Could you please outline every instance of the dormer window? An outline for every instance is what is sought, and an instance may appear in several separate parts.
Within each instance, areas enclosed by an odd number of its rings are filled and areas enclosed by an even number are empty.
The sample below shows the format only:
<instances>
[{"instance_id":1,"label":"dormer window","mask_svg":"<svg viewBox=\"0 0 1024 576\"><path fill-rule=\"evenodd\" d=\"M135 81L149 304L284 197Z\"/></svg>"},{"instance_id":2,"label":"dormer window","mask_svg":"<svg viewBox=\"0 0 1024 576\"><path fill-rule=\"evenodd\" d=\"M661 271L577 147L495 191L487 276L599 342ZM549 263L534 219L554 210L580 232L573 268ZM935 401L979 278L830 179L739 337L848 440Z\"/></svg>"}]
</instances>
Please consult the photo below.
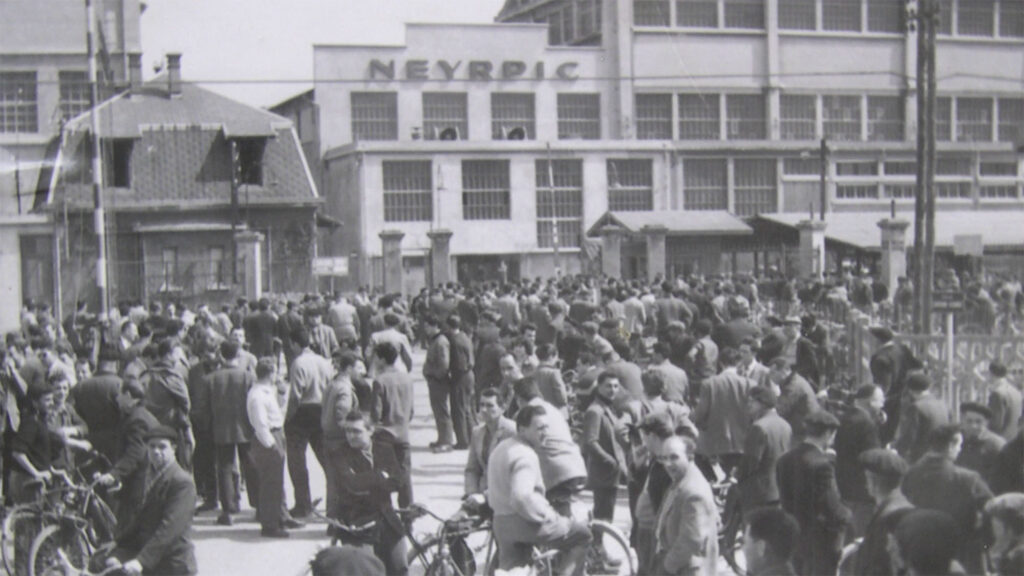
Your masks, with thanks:
<instances>
[{"instance_id":1,"label":"dormer window","mask_svg":"<svg viewBox=\"0 0 1024 576\"><path fill-rule=\"evenodd\" d=\"M263 182L263 158L266 140L262 138L243 138L232 141L233 153L233 163L234 175L239 185L252 185L261 186Z\"/></svg>"},{"instance_id":2,"label":"dormer window","mask_svg":"<svg viewBox=\"0 0 1024 576\"><path fill-rule=\"evenodd\" d=\"M131 159L134 140L126 138L104 140L104 184L109 187L126 188L131 188Z\"/></svg>"}]
</instances>

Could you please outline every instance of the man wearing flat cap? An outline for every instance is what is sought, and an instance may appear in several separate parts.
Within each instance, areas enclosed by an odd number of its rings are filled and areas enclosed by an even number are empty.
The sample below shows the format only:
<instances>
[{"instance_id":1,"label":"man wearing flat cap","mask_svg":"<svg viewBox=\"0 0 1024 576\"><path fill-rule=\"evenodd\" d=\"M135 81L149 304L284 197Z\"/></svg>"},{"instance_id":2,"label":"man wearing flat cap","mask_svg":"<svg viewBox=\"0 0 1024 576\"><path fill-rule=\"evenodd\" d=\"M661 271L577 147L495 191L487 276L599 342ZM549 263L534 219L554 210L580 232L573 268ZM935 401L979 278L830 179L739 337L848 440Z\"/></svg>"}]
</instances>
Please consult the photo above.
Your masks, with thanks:
<instances>
[{"instance_id":1,"label":"man wearing flat cap","mask_svg":"<svg viewBox=\"0 0 1024 576\"><path fill-rule=\"evenodd\" d=\"M992 415L989 408L982 404L974 402L966 402L960 405L960 423L963 434L963 443L960 454L956 460L956 465L978 472L988 483L994 462L1005 443L1004 438L989 430L988 425Z\"/></svg>"},{"instance_id":2,"label":"man wearing flat cap","mask_svg":"<svg viewBox=\"0 0 1024 576\"><path fill-rule=\"evenodd\" d=\"M805 537L801 539L794 565L798 574L822 575L835 573L840 556L842 538L852 513L841 503L833 464L827 453L835 437L839 424L838 420L826 411L818 409L804 419L806 435L801 443L780 458L777 465L777 478L782 508L794 516L800 524L801 532Z\"/></svg>"},{"instance_id":3,"label":"man wearing flat cap","mask_svg":"<svg viewBox=\"0 0 1024 576\"><path fill-rule=\"evenodd\" d=\"M866 480L866 489L875 503L875 508L864 532L864 538L857 550L853 565L853 576L892 576L896 573L892 558L887 547L888 536L904 513L914 508L902 492L899 486L908 469L907 463L895 452L882 448L872 448L860 454L857 460L863 469Z\"/></svg>"},{"instance_id":4,"label":"man wearing flat cap","mask_svg":"<svg viewBox=\"0 0 1024 576\"><path fill-rule=\"evenodd\" d=\"M196 489L190 474L186 473L176 462L175 455L178 431L165 425L158 425L145 435L149 462L145 470L143 495L138 512L128 525L119 525L115 548L107 560L107 567L120 566L123 572L132 575L189 576L197 573L194 548L189 536L196 500Z\"/></svg>"}]
</instances>

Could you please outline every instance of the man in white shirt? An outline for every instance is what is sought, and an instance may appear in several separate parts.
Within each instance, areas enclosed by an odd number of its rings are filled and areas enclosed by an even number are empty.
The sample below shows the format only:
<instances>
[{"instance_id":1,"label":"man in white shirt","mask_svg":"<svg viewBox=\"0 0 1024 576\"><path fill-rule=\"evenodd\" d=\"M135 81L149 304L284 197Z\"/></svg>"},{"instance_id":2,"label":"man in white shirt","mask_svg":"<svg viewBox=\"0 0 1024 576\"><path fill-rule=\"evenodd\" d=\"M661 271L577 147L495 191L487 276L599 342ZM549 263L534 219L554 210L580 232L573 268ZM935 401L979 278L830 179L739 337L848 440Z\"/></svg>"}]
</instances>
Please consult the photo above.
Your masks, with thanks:
<instances>
[{"instance_id":1,"label":"man in white shirt","mask_svg":"<svg viewBox=\"0 0 1024 576\"><path fill-rule=\"evenodd\" d=\"M262 359L256 366L256 382L247 395L247 413L254 432L253 440L250 445L249 453L258 480L255 486L251 485L247 488L258 493L258 506L257 513L262 529L262 536L272 538L289 538L286 527L298 528L301 524L291 519L285 503L284 486L284 471L286 448L283 432L284 414L278 401L277 389L273 379L276 369L272 359Z\"/></svg>"}]
</instances>

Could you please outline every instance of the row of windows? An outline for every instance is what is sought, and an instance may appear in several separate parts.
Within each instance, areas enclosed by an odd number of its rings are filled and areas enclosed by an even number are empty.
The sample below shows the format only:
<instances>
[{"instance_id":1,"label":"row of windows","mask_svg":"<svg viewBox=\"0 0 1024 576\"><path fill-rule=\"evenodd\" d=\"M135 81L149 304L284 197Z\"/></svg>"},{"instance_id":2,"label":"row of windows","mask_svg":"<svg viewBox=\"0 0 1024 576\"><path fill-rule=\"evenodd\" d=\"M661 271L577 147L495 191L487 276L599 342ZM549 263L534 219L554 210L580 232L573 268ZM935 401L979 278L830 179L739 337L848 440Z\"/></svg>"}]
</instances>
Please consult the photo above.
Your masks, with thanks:
<instances>
[{"instance_id":1,"label":"row of windows","mask_svg":"<svg viewBox=\"0 0 1024 576\"><path fill-rule=\"evenodd\" d=\"M636 130L638 139L718 140L722 139L755 140L768 138L767 98L760 94L637 94L636 99ZM905 139L905 99L899 96L851 95L814 95L782 94L779 103L779 137L783 140L814 140L820 137L841 141L901 141ZM1015 142L1024 137L1024 98L942 97L936 100L936 138L941 141L992 141Z\"/></svg>"},{"instance_id":2,"label":"row of windows","mask_svg":"<svg viewBox=\"0 0 1024 576\"><path fill-rule=\"evenodd\" d=\"M558 9L539 17L539 22L546 22L548 26L548 45L567 45L593 42L600 33L601 29L602 13L602 0L569 0Z\"/></svg>"},{"instance_id":3,"label":"row of windows","mask_svg":"<svg viewBox=\"0 0 1024 576\"><path fill-rule=\"evenodd\" d=\"M968 181L936 181L935 186L936 198L946 200L973 200L976 189L978 199L993 200L1017 200L1020 196L1020 186L1012 183L974 184ZM836 199L841 200L911 200L915 198L916 188L914 184L883 182L872 182L868 183L836 183Z\"/></svg>"},{"instance_id":4,"label":"row of windows","mask_svg":"<svg viewBox=\"0 0 1024 576\"><path fill-rule=\"evenodd\" d=\"M351 94L353 140L398 140L398 100L396 92L355 92ZM467 94L463 92L424 92L422 96L423 110L422 137L428 140L463 140L469 138L469 116ZM536 118L535 95L531 93L496 93L491 93L491 138L496 139L536 139ZM557 95L558 139L600 139L601 133L600 94L564 93Z\"/></svg>"},{"instance_id":5,"label":"row of windows","mask_svg":"<svg viewBox=\"0 0 1024 576\"><path fill-rule=\"evenodd\" d=\"M907 26L907 10L905 0L777 0L778 25L781 30L844 32L903 33ZM763 30L766 25L766 0L634 0L634 24L638 26L665 27L748 29ZM1024 38L1024 4L1018 0L938 0L939 15L937 34L962 36Z\"/></svg>"},{"instance_id":6,"label":"row of windows","mask_svg":"<svg viewBox=\"0 0 1024 576\"><path fill-rule=\"evenodd\" d=\"M0 133L31 133L38 132L38 85L36 71L26 71L10 72L0 72ZM58 75L59 81L59 106L61 118L68 119L89 109L90 92L87 74L82 71L60 71Z\"/></svg>"}]
</instances>

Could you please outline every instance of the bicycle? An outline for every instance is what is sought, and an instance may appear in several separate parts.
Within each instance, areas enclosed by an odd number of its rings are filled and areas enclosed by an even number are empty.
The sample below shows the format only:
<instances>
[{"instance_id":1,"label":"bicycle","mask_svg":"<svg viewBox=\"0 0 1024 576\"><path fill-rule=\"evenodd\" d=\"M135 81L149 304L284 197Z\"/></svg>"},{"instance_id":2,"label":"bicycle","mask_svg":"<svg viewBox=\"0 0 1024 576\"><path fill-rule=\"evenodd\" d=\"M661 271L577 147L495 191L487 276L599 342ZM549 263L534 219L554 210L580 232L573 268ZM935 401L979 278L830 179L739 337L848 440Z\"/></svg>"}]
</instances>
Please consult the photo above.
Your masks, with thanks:
<instances>
[{"instance_id":1,"label":"bicycle","mask_svg":"<svg viewBox=\"0 0 1024 576\"><path fill-rule=\"evenodd\" d=\"M91 566L95 559L105 557L112 549L112 543L88 556L87 556L81 568L75 566L64 550L59 548L54 551L55 562L43 572L34 572L38 576L115 576L123 574L121 566L108 566L97 572L93 571ZM45 530L59 528L56 526L50 526ZM37 550L34 544L33 551ZM39 536L36 541L40 541Z\"/></svg>"},{"instance_id":2,"label":"bicycle","mask_svg":"<svg viewBox=\"0 0 1024 576\"><path fill-rule=\"evenodd\" d=\"M719 553L737 576L743 576L747 575L745 559L741 556L737 556L737 552L742 550L746 527L736 481L734 477L728 477L723 480L712 485L712 490L716 504L719 510L721 520L718 533Z\"/></svg>"}]
</instances>

